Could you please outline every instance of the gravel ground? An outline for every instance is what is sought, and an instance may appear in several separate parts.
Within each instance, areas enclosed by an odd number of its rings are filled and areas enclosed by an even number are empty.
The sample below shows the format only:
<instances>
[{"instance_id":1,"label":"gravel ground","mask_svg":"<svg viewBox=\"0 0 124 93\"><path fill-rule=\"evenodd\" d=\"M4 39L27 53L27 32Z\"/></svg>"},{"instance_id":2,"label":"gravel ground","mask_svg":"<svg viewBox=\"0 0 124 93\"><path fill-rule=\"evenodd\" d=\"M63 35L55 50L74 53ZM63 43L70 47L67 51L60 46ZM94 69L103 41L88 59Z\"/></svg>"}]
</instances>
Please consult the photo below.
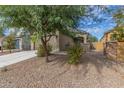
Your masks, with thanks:
<instances>
[{"instance_id":1,"label":"gravel ground","mask_svg":"<svg viewBox=\"0 0 124 93\"><path fill-rule=\"evenodd\" d=\"M44 58L38 58L36 57L29 60L12 65L7 67L8 71L4 72L0 72L0 87L14 87L18 88L18 87L22 88L26 87L37 87L54 88L59 87L70 88L76 87L74 88L87 87L85 88L94 87L124 87L124 64L122 63L117 63L106 59L101 53L97 52L91 52L82 56L80 63L81 64L75 65L71 65L67 64L67 56L65 55L51 55L50 58L51 61L48 63L44 62Z\"/></svg>"}]
</instances>

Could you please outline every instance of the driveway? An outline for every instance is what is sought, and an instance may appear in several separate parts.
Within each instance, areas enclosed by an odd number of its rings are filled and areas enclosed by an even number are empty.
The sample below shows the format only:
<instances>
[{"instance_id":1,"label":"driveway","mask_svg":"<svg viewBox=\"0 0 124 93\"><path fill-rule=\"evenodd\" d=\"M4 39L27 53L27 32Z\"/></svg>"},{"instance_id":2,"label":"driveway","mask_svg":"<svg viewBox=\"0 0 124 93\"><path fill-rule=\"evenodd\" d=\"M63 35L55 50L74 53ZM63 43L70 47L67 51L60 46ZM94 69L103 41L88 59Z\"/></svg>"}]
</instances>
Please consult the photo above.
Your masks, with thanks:
<instances>
[{"instance_id":1,"label":"driveway","mask_svg":"<svg viewBox=\"0 0 124 93\"><path fill-rule=\"evenodd\" d=\"M37 51L21 51L23 52L19 52L5 55L1 56L0 57L0 68L3 67L16 63L29 59L36 56L35 52Z\"/></svg>"}]
</instances>

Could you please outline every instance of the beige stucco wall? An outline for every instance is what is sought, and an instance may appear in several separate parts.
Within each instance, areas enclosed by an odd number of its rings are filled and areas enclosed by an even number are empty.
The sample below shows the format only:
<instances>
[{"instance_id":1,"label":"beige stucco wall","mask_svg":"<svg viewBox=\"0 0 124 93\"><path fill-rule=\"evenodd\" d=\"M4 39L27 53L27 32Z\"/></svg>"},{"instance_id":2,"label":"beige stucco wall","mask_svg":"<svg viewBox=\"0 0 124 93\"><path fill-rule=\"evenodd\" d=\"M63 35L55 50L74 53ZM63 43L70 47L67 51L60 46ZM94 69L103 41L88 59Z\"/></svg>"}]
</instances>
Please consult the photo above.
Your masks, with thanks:
<instances>
[{"instance_id":1,"label":"beige stucco wall","mask_svg":"<svg viewBox=\"0 0 124 93\"><path fill-rule=\"evenodd\" d=\"M124 63L124 42L118 42L118 47L117 51L118 55L117 56L118 60L123 61Z\"/></svg>"},{"instance_id":2,"label":"beige stucco wall","mask_svg":"<svg viewBox=\"0 0 124 93\"><path fill-rule=\"evenodd\" d=\"M83 34L77 34L76 37L82 37L84 41L82 42L85 44L89 42L87 40L88 36L89 35L85 34L81 35Z\"/></svg>"},{"instance_id":3,"label":"beige stucco wall","mask_svg":"<svg viewBox=\"0 0 124 93\"><path fill-rule=\"evenodd\" d=\"M106 53L107 57L116 61L124 62L124 42L108 42L107 44Z\"/></svg>"},{"instance_id":4,"label":"beige stucco wall","mask_svg":"<svg viewBox=\"0 0 124 93\"><path fill-rule=\"evenodd\" d=\"M70 37L63 34L58 31L56 32L56 36L52 36L49 42L48 43L52 46L52 50L55 51L63 51L67 50L67 48L74 45L74 40ZM82 35L80 36L84 37L84 43L87 44L87 35ZM79 35L78 34L78 36L79 36Z\"/></svg>"},{"instance_id":5,"label":"beige stucco wall","mask_svg":"<svg viewBox=\"0 0 124 93\"><path fill-rule=\"evenodd\" d=\"M117 32L115 31L110 31L112 32L105 33L104 37L101 39L101 43L102 41L103 43L111 41L111 37L114 32Z\"/></svg>"},{"instance_id":6,"label":"beige stucco wall","mask_svg":"<svg viewBox=\"0 0 124 93\"><path fill-rule=\"evenodd\" d=\"M57 36L52 36L49 42L48 42L50 46L51 46L53 51L59 51L59 40L58 42L59 37Z\"/></svg>"},{"instance_id":7,"label":"beige stucco wall","mask_svg":"<svg viewBox=\"0 0 124 93\"><path fill-rule=\"evenodd\" d=\"M93 44L93 48L94 47L96 51L103 51L104 46L103 48L103 42L94 42Z\"/></svg>"},{"instance_id":8,"label":"beige stucco wall","mask_svg":"<svg viewBox=\"0 0 124 93\"><path fill-rule=\"evenodd\" d=\"M58 31L56 32L56 36L53 36L48 43L52 46L52 50L55 51L63 51L67 50L67 48L74 45L74 40L70 37L63 34ZM85 35L77 34L77 38L78 37L80 36L84 38L84 42L82 43L86 44L88 43L87 40L87 35Z\"/></svg>"},{"instance_id":9,"label":"beige stucco wall","mask_svg":"<svg viewBox=\"0 0 124 93\"><path fill-rule=\"evenodd\" d=\"M60 33L59 34L59 47L60 51L63 51L67 49L67 45L72 46L74 45L74 42L72 38L67 36Z\"/></svg>"}]
</instances>

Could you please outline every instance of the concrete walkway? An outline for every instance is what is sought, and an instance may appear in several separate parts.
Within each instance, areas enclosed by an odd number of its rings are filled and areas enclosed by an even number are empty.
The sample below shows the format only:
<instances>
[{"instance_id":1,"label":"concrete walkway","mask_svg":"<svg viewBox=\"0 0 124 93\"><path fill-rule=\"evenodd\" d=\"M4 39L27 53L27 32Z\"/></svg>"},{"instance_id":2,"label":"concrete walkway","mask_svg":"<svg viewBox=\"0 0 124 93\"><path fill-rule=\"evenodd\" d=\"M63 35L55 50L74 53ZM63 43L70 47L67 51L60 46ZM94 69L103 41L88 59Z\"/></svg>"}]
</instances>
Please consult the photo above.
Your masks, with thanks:
<instances>
[{"instance_id":1,"label":"concrete walkway","mask_svg":"<svg viewBox=\"0 0 124 93\"><path fill-rule=\"evenodd\" d=\"M27 59L29 59L36 56L36 52L35 54L36 51L22 51L24 52L19 52L5 55L1 56L0 57L0 68L3 67L16 63L23 61Z\"/></svg>"}]
</instances>

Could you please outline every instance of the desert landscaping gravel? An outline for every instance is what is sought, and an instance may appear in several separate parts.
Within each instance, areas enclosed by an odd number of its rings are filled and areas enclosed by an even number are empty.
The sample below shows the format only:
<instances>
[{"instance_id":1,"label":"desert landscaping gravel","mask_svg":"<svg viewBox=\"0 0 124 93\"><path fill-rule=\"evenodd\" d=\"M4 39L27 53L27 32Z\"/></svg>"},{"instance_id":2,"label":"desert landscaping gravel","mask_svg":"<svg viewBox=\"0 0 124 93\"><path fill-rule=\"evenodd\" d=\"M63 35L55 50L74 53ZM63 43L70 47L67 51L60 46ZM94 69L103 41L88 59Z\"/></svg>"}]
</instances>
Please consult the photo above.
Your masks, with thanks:
<instances>
[{"instance_id":1,"label":"desert landscaping gravel","mask_svg":"<svg viewBox=\"0 0 124 93\"><path fill-rule=\"evenodd\" d=\"M59 54L60 55L52 55L48 58L50 58L50 62L46 63L44 60L44 58L39 58L35 57L31 59L12 65L11 65L7 67L7 71L1 71L0 74L0 87L7 87L12 88L10 87L22 88L26 88L31 87L31 88L35 87L42 88L61 88L59 87L66 88L71 88L75 87L77 88L84 87L88 88L89 87L124 87L124 63L114 62L105 58L102 53L96 52L89 52L82 56L82 57L79 64L77 65L71 65L67 63L67 57L68 56Z\"/></svg>"}]
</instances>

